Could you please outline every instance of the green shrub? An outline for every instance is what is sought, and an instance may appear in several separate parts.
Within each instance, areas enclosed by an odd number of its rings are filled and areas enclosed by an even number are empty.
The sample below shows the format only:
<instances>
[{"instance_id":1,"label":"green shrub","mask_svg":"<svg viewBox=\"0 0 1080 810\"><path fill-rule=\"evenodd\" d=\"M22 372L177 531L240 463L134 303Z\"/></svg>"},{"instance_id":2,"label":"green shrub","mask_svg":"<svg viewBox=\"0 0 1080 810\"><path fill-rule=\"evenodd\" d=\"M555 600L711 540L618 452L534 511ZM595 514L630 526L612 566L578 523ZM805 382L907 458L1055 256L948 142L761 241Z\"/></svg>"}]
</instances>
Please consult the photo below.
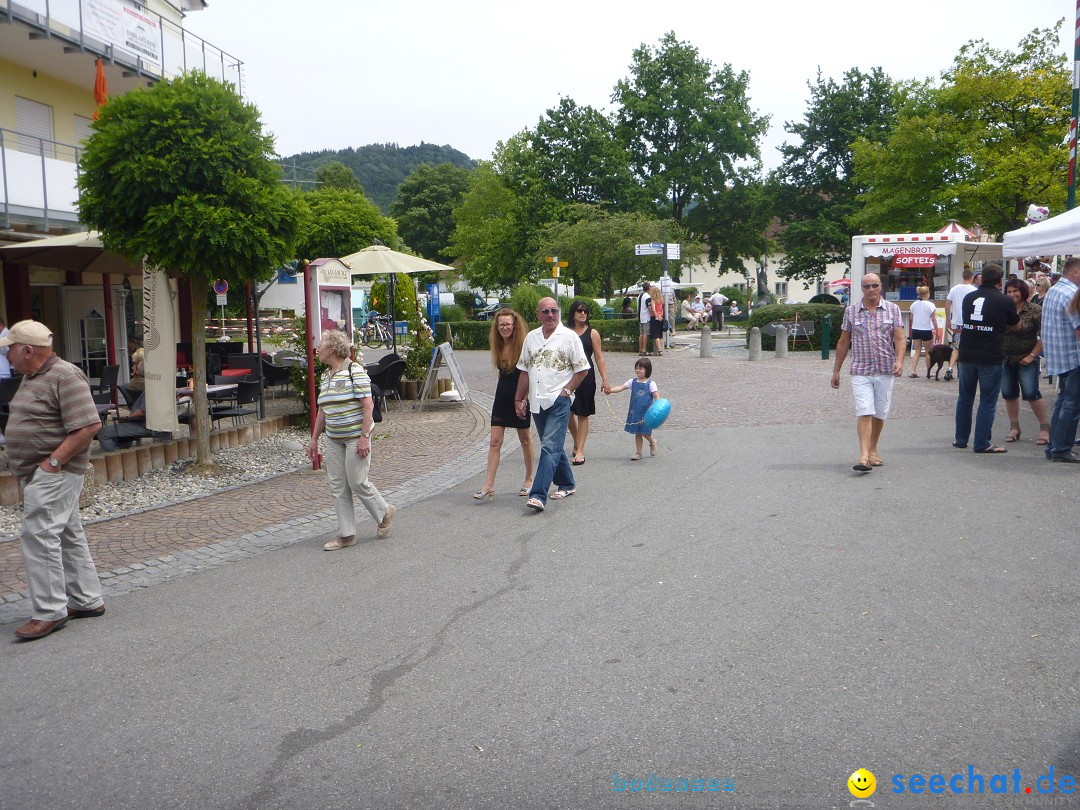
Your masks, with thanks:
<instances>
[{"instance_id":1,"label":"green shrub","mask_svg":"<svg viewBox=\"0 0 1080 810\"><path fill-rule=\"evenodd\" d=\"M473 349L480 350L485 350L489 348L490 321L469 321L441 322L435 326L436 343L440 344L447 341L447 326L452 334L453 338L451 342L454 349L459 350Z\"/></svg>"},{"instance_id":2,"label":"green shrub","mask_svg":"<svg viewBox=\"0 0 1080 810\"><path fill-rule=\"evenodd\" d=\"M475 294L470 290L453 290L454 305L460 308L470 316L475 304ZM445 317L444 320L450 320Z\"/></svg>"},{"instance_id":3,"label":"green shrub","mask_svg":"<svg viewBox=\"0 0 1080 810\"><path fill-rule=\"evenodd\" d=\"M614 319L610 320L592 320L592 325L600 334L605 352L612 351L625 351L636 352L638 348L638 340L639 328L637 319Z\"/></svg>"},{"instance_id":4,"label":"green shrub","mask_svg":"<svg viewBox=\"0 0 1080 810\"><path fill-rule=\"evenodd\" d=\"M404 379L421 382L425 380L432 356L433 345L425 338L417 348L410 349L404 356L405 367L402 375Z\"/></svg>"},{"instance_id":5,"label":"green shrub","mask_svg":"<svg viewBox=\"0 0 1080 810\"><path fill-rule=\"evenodd\" d=\"M520 314L530 323L535 323L537 319L537 305L542 298L550 296L551 292L548 288L538 285L523 283L514 288L511 294L510 307Z\"/></svg>"},{"instance_id":6,"label":"green shrub","mask_svg":"<svg viewBox=\"0 0 1080 810\"><path fill-rule=\"evenodd\" d=\"M412 277L407 274L399 273L395 275L395 319L401 321L417 322L417 307L416 288ZM379 280L372 284L370 292L370 308L388 315L385 276L379 276Z\"/></svg>"},{"instance_id":7,"label":"green shrub","mask_svg":"<svg viewBox=\"0 0 1080 810\"><path fill-rule=\"evenodd\" d=\"M816 324L814 334L810 335L811 346L809 348L805 340L795 341L795 350L820 351L822 335L822 319L828 314L832 319L829 347L835 349L840 332L844 310L843 306L823 304L776 304L756 308L746 324L747 332L755 326L761 328L771 323L781 321L793 321L797 312L800 321L812 321ZM762 331L761 336L762 350L775 351L775 338Z\"/></svg>"},{"instance_id":8,"label":"green shrub","mask_svg":"<svg viewBox=\"0 0 1080 810\"><path fill-rule=\"evenodd\" d=\"M440 307L440 322L451 322L464 321L467 317L467 311L460 306L455 304Z\"/></svg>"}]
</instances>

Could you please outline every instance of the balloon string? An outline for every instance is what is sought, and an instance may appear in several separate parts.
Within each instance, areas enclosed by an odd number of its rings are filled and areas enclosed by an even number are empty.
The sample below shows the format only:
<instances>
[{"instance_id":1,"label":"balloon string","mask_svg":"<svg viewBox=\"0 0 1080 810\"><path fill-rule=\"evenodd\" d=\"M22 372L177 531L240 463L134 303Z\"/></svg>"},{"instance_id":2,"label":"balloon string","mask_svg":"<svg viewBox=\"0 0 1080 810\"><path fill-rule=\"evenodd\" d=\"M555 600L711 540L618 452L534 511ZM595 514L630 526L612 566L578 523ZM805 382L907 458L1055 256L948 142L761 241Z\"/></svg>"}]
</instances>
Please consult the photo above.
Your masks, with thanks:
<instances>
[{"instance_id":1,"label":"balloon string","mask_svg":"<svg viewBox=\"0 0 1080 810\"><path fill-rule=\"evenodd\" d=\"M613 420L618 424L622 424L624 427L640 425L644 424L644 419L634 422L630 422L626 420L620 420L618 416L615 413L610 404L609 395L605 395L605 403Z\"/></svg>"}]
</instances>

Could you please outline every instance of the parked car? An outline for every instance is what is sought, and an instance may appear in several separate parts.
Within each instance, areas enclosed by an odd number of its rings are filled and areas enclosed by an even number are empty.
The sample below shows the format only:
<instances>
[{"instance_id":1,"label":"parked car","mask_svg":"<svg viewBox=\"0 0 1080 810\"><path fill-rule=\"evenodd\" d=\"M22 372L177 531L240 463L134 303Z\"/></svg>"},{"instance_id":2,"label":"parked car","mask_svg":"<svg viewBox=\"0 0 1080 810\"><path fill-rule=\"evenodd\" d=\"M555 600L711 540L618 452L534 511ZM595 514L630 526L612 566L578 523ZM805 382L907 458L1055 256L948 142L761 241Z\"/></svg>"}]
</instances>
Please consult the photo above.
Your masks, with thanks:
<instances>
[{"instance_id":1,"label":"parked car","mask_svg":"<svg viewBox=\"0 0 1080 810\"><path fill-rule=\"evenodd\" d=\"M507 305L500 302L495 302L490 304L489 304L482 309L476 312L474 316L475 319L485 321L491 319L497 311Z\"/></svg>"}]
</instances>

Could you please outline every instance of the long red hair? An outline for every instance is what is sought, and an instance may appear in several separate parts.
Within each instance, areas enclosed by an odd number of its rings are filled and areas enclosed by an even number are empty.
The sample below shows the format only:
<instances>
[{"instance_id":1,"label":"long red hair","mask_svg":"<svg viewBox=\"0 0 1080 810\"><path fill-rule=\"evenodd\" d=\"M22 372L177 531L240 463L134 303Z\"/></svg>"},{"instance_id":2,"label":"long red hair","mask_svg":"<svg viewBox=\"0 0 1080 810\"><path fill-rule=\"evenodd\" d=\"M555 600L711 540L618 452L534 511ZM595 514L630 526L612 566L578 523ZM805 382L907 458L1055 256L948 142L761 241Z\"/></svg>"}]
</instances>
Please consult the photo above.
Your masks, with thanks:
<instances>
[{"instance_id":1,"label":"long red hair","mask_svg":"<svg viewBox=\"0 0 1080 810\"><path fill-rule=\"evenodd\" d=\"M505 307L498 310L492 319L489 334L489 344L493 365L502 371L508 372L515 368L520 355L528 328L526 323L522 316L512 309ZM499 318L512 317L514 327L510 339L504 339L498 328Z\"/></svg>"}]
</instances>

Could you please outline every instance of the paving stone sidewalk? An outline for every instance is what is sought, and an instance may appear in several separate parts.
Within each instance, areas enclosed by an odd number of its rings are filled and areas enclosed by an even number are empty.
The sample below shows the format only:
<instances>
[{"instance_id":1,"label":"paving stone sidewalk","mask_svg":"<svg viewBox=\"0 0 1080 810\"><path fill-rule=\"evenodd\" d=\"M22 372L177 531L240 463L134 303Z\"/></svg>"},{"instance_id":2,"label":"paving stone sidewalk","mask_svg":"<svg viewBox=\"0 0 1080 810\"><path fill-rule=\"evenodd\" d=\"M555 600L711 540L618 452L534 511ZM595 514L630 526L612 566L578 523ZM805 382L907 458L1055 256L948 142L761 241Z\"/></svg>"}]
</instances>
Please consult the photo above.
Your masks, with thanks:
<instances>
[{"instance_id":1,"label":"paving stone sidewalk","mask_svg":"<svg viewBox=\"0 0 1080 810\"><path fill-rule=\"evenodd\" d=\"M324 471L302 470L210 496L86 525L86 531L106 594L111 597L256 554L335 530L336 524ZM491 396L475 391L471 402L460 404L434 403L420 412L412 402L392 403L384 421L377 429L372 477L388 500L402 506L455 485L485 469ZM0 543L0 624L27 618L30 609L19 542ZM357 518L367 519L361 509Z\"/></svg>"}]
</instances>

